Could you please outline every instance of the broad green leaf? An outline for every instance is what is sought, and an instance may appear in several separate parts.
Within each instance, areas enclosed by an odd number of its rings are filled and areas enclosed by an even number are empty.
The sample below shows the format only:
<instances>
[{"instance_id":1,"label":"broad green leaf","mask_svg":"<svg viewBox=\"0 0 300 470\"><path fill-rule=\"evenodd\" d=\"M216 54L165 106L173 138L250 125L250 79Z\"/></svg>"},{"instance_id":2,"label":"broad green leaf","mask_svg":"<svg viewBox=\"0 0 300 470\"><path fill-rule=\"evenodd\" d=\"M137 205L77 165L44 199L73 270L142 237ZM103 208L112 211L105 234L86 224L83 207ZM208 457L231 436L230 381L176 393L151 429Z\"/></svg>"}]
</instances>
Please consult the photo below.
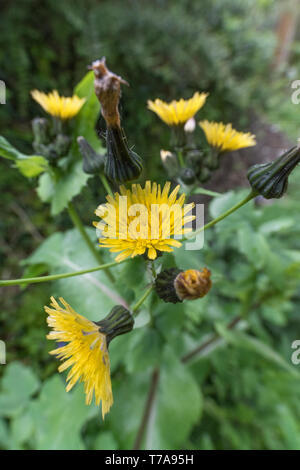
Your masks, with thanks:
<instances>
[{"instance_id":1,"label":"broad green leaf","mask_svg":"<svg viewBox=\"0 0 300 470\"><path fill-rule=\"evenodd\" d=\"M28 409L34 424L34 448L38 450L77 450L84 449L84 445L81 436L81 430L84 423L93 416L97 416L100 422L101 418L100 408L93 405L89 406L85 405L85 397L82 385L77 386L71 392L67 393L62 378L57 373L45 382L39 396L36 400L32 401Z\"/></svg>"},{"instance_id":2,"label":"broad green leaf","mask_svg":"<svg viewBox=\"0 0 300 470\"><path fill-rule=\"evenodd\" d=\"M140 328L133 330L130 334L130 338L128 338L128 349L126 355L126 360L125 362L129 374L156 367L160 362L163 343L162 338L155 329L147 328Z\"/></svg>"},{"instance_id":3,"label":"broad green leaf","mask_svg":"<svg viewBox=\"0 0 300 470\"><path fill-rule=\"evenodd\" d=\"M117 304L121 304L124 300L103 271L96 272L57 281L53 284L53 295L64 297L67 302L77 311L92 320L99 320L108 314L111 308ZM71 272L89 268L98 264L88 249L85 243L76 229L72 229L64 233L58 233L54 234L43 243L39 247L23 264L30 265L44 263L49 265L49 274ZM96 232L93 228L85 228L93 241L97 246Z\"/></svg>"},{"instance_id":4,"label":"broad green leaf","mask_svg":"<svg viewBox=\"0 0 300 470\"><path fill-rule=\"evenodd\" d=\"M118 444L115 439L112 433L108 431L104 431L97 435L94 441L92 446L93 450L118 450Z\"/></svg>"},{"instance_id":5,"label":"broad green leaf","mask_svg":"<svg viewBox=\"0 0 300 470\"><path fill-rule=\"evenodd\" d=\"M30 368L19 362L13 362L5 367L5 372L2 380L2 384L0 394L0 416L13 416L19 413L21 409L25 407L29 401L31 396L39 389L39 381Z\"/></svg>"}]
</instances>

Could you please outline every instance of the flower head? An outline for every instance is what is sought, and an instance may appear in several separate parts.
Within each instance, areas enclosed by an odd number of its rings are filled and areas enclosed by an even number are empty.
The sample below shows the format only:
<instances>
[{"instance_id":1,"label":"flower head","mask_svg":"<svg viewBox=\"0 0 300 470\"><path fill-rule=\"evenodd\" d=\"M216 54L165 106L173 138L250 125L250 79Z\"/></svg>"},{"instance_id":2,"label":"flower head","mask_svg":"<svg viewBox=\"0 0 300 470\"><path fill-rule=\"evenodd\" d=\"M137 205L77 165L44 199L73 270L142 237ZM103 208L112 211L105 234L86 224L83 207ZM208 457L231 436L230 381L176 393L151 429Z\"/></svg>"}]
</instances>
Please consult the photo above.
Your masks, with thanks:
<instances>
[{"instance_id":1,"label":"flower head","mask_svg":"<svg viewBox=\"0 0 300 470\"><path fill-rule=\"evenodd\" d=\"M51 296L51 306L44 309L48 313L47 322L52 331L48 334L47 338L59 342L68 343L50 352L64 362L59 367L59 373L70 367L71 367L67 377L67 383L66 391L70 391L77 381L84 382L84 388L86 395L86 404L91 404L94 393L97 406L102 402L102 417L109 411L113 403L113 400L110 375L110 364L107 346L107 338L105 334L101 333L99 325L87 319L74 311L68 303L62 298L59 299L63 306L60 306L55 299Z\"/></svg>"},{"instance_id":2,"label":"flower head","mask_svg":"<svg viewBox=\"0 0 300 470\"><path fill-rule=\"evenodd\" d=\"M203 270L201 271L193 269L189 269L178 274L174 282L174 286L178 297L182 300L193 300L204 297L208 292L212 286L212 282L210 278L211 272L207 268L203 268Z\"/></svg>"},{"instance_id":3,"label":"flower head","mask_svg":"<svg viewBox=\"0 0 300 470\"><path fill-rule=\"evenodd\" d=\"M31 93L33 99L40 104L43 109L49 114L55 117L59 118L63 120L67 120L72 118L78 113L85 102L85 98L80 98L76 95L69 97L60 96L56 90L53 91L48 94L41 92L37 90L33 90Z\"/></svg>"},{"instance_id":4,"label":"flower head","mask_svg":"<svg viewBox=\"0 0 300 470\"><path fill-rule=\"evenodd\" d=\"M196 92L193 97L187 100L181 99L178 101L173 100L171 103L167 103L157 98L155 101L148 100L148 108L157 114L164 122L170 126L184 125L190 118L192 118L205 103L208 93L202 93Z\"/></svg>"},{"instance_id":5,"label":"flower head","mask_svg":"<svg viewBox=\"0 0 300 470\"><path fill-rule=\"evenodd\" d=\"M115 259L120 261L128 257L133 257L147 253L148 259L155 259L158 252L172 252L174 247L180 247L181 243L170 236L183 234L183 225L196 218L188 214L194 206L193 202L184 206L185 197L183 193L177 200L177 195L180 188L179 184L169 195L171 185L170 181L166 183L163 189L155 183L147 181L144 188L139 185L133 184L131 190L127 189L123 186L120 187L120 193L115 193L114 197L107 196L107 203L100 205L95 212L103 221L93 223L101 232L100 245L109 248L111 252L121 252ZM184 228L185 233L192 229Z\"/></svg>"},{"instance_id":6,"label":"flower head","mask_svg":"<svg viewBox=\"0 0 300 470\"><path fill-rule=\"evenodd\" d=\"M219 123L215 122L211 122L204 120L199 123L205 134L207 141L211 146L216 148L221 152L232 151L247 147L254 146L256 145L255 136L249 133L239 132L232 128L231 124L226 125L221 122Z\"/></svg>"}]
</instances>

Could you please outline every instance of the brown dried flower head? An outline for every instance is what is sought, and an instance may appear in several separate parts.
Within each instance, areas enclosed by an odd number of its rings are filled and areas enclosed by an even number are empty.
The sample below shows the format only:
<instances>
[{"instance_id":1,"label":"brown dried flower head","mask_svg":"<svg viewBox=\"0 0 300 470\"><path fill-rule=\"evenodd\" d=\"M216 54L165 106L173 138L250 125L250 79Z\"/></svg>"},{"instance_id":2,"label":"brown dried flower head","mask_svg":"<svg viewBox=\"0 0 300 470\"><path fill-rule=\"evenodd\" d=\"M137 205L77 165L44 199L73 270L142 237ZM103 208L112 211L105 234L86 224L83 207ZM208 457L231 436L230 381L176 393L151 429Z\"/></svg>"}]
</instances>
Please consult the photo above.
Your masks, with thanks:
<instances>
[{"instance_id":1,"label":"brown dried flower head","mask_svg":"<svg viewBox=\"0 0 300 470\"><path fill-rule=\"evenodd\" d=\"M119 76L110 71L107 67L105 56L101 60L97 60L93 62L90 68L94 71L95 77L94 83L96 95L101 105L101 112L105 120L108 127L120 127L120 117L118 109L118 106L121 93L121 84L129 84Z\"/></svg>"},{"instance_id":2,"label":"brown dried flower head","mask_svg":"<svg viewBox=\"0 0 300 470\"><path fill-rule=\"evenodd\" d=\"M179 273L175 279L174 284L175 290L178 297L182 300L194 300L202 297L206 295L212 286L212 282L210 278L211 272L207 268L203 268L202 272L194 269L190 269Z\"/></svg>"}]
</instances>

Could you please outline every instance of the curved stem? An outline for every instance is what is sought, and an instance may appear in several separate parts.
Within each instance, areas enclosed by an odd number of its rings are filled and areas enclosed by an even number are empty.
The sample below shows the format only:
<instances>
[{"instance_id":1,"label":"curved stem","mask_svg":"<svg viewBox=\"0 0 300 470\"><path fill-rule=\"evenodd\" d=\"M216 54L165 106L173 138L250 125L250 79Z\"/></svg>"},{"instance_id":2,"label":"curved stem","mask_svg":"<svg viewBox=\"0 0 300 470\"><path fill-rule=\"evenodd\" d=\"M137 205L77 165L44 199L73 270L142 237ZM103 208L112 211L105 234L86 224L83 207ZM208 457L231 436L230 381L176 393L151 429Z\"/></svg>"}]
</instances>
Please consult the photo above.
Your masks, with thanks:
<instances>
[{"instance_id":1,"label":"curved stem","mask_svg":"<svg viewBox=\"0 0 300 470\"><path fill-rule=\"evenodd\" d=\"M137 314L138 311L140 307L150 294L154 288L154 285L151 285L142 296L136 303L131 310L132 312L132 314Z\"/></svg>"},{"instance_id":2,"label":"curved stem","mask_svg":"<svg viewBox=\"0 0 300 470\"><path fill-rule=\"evenodd\" d=\"M190 234L182 238L182 241L188 240L194 237L199 233L211 227L230 215L258 195L257 191L252 190L244 199L236 204L219 216L213 220L196 230Z\"/></svg>"},{"instance_id":3,"label":"curved stem","mask_svg":"<svg viewBox=\"0 0 300 470\"><path fill-rule=\"evenodd\" d=\"M72 273L65 273L52 275L44 276L29 278L23 278L11 280L0 280L0 286L16 285L21 284L27 284L45 282L66 278L85 274L97 271L106 269L120 264L128 260L124 260L119 262L114 262L103 264L99 266L83 270L71 272Z\"/></svg>"},{"instance_id":4,"label":"curved stem","mask_svg":"<svg viewBox=\"0 0 300 470\"><path fill-rule=\"evenodd\" d=\"M101 264L103 263L103 259L100 253L96 248L94 244L87 233L77 212L72 202L68 202L68 209L69 215L74 225L78 230L86 244L88 248L97 262ZM109 279L113 282L115 282L115 279L111 272L107 269L105 269L105 272Z\"/></svg>"}]
</instances>

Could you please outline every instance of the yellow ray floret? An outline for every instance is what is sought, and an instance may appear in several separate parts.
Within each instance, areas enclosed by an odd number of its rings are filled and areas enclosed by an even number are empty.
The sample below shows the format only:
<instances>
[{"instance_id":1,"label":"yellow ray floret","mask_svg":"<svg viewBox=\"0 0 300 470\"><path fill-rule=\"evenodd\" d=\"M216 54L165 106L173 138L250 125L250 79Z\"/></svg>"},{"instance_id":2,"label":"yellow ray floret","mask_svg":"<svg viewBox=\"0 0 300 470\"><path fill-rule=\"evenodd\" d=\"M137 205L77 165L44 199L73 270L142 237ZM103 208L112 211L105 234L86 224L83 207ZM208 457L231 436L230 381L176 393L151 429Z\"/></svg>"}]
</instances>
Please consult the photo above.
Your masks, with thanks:
<instances>
[{"instance_id":1,"label":"yellow ray floret","mask_svg":"<svg viewBox=\"0 0 300 470\"><path fill-rule=\"evenodd\" d=\"M199 123L205 134L208 143L213 147L217 148L221 152L238 150L239 149L256 145L255 135L248 133L239 132L232 128L232 126L230 123L225 125L221 122L219 123L215 122L211 122L204 120Z\"/></svg>"},{"instance_id":2,"label":"yellow ray floret","mask_svg":"<svg viewBox=\"0 0 300 470\"><path fill-rule=\"evenodd\" d=\"M74 311L68 303L62 298L59 299L62 305L61 307L52 296L50 307L45 306L45 310L48 315L47 322L52 331L48 334L47 338L59 342L68 343L50 352L64 362L59 367L59 373L70 367L71 367L67 377L67 391L71 390L77 381L84 382L84 388L86 395L86 404L90 405L95 394L95 403L99 406L102 401L102 414L103 418L113 404L113 400L110 375L110 363L107 348L106 336L99 331L99 326Z\"/></svg>"},{"instance_id":3,"label":"yellow ray floret","mask_svg":"<svg viewBox=\"0 0 300 470\"><path fill-rule=\"evenodd\" d=\"M170 126L182 125L184 124L197 113L200 108L202 108L205 103L208 93L202 93L196 92L193 97L187 100L181 99L178 101L173 100L171 103L167 103L157 98L154 102L148 99L148 108L157 114L164 122Z\"/></svg>"},{"instance_id":4,"label":"yellow ray floret","mask_svg":"<svg viewBox=\"0 0 300 470\"><path fill-rule=\"evenodd\" d=\"M115 193L114 197L107 196L107 203L100 205L95 212L102 220L93 224L101 231L100 246L110 248L110 252L121 252L115 259L120 261L128 257L133 257L147 253L148 259L156 259L158 252L172 252L174 247L180 247L182 243L170 237L190 232L191 228L183 228L185 224L193 220L195 216L187 214L195 207L193 203L184 205L185 195L183 194L178 198L179 185L169 194L171 185L168 181L162 190L160 186L147 180L144 189L139 185L133 184L130 190L121 185L119 193Z\"/></svg>"},{"instance_id":5,"label":"yellow ray floret","mask_svg":"<svg viewBox=\"0 0 300 470\"><path fill-rule=\"evenodd\" d=\"M48 94L41 92L37 90L33 90L31 93L33 99L40 104L43 109L49 114L55 117L59 118L63 120L67 120L72 118L78 113L85 102L85 98L80 98L76 95L69 97L60 96L56 89Z\"/></svg>"}]
</instances>

